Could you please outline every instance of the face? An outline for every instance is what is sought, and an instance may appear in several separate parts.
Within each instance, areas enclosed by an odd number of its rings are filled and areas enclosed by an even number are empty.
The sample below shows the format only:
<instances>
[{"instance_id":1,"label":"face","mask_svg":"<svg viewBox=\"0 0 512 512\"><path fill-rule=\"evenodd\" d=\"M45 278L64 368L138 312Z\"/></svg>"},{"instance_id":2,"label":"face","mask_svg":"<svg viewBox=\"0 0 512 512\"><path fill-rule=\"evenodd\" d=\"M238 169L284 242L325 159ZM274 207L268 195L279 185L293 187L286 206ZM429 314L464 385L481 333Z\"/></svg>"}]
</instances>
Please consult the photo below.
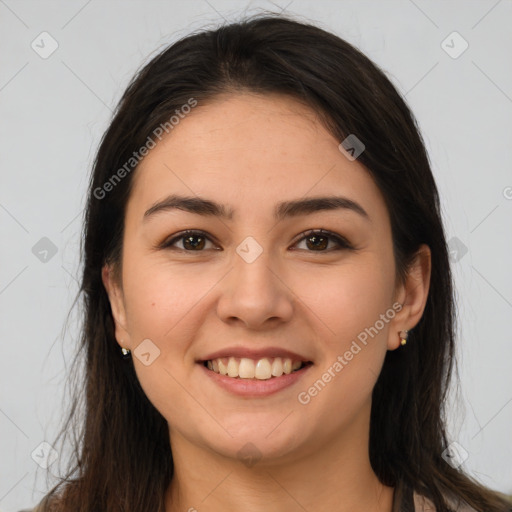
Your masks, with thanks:
<instances>
[{"instance_id":1,"label":"face","mask_svg":"<svg viewBox=\"0 0 512 512\"><path fill-rule=\"evenodd\" d=\"M413 297L406 306L407 288L396 284L390 221L382 195L365 168L338 150L339 142L324 129L312 111L288 97L242 94L222 97L209 104L197 107L148 153L137 169L126 212L120 283L116 282L105 266L103 275L113 309L118 343L131 350L137 376L150 401L168 421L172 445L179 438L211 452L234 458L249 441L268 460L298 457L321 448L327 441L368 425L372 391L387 351L399 347L399 330L412 327L421 315L423 303ZM196 200L180 203L180 196ZM209 370L205 361L214 359Z\"/></svg>"}]
</instances>

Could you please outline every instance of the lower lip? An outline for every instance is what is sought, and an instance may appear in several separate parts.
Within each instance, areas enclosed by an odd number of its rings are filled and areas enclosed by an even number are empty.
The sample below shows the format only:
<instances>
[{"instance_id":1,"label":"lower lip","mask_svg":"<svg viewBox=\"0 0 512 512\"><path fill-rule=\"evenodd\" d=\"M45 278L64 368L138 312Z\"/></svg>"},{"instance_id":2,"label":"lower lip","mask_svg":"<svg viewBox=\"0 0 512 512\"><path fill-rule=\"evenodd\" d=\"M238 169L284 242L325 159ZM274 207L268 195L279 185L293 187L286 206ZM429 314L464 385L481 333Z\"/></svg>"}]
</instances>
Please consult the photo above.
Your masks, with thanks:
<instances>
[{"instance_id":1,"label":"lower lip","mask_svg":"<svg viewBox=\"0 0 512 512\"><path fill-rule=\"evenodd\" d=\"M198 363L207 376L213 380L217 384L224 389L238 396L251 397L263 397L268 396L293 385L304 376L313 365L311 364L289 374L284 374L279 377L274 377L264 380L234 378L222 375L210 370L201 363Z\"/></svg>"}]
</instances>

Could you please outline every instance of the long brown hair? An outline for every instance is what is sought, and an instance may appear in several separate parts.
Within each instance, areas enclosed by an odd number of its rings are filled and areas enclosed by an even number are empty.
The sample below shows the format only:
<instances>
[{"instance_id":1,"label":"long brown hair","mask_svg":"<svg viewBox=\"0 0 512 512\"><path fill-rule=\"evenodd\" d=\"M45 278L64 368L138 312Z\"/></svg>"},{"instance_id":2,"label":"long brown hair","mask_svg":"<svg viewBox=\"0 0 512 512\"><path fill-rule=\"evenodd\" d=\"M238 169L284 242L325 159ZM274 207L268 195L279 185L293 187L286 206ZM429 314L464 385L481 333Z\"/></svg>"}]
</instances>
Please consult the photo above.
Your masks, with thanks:
<instances>
[{"instance_id":1,"label":"long brown hair","mask_svg":"<svg viewBox=\"0 0 512 512\"><path fill-rule=\"evenodd\" d=\"M125 209L136 165L125 165L159 125L168 121L170 116L193 98L201 105L221 94L247 90L261 94L280 93L298 99L318 112L327 128L340 142L353 133L367 146L358 160L367 168L382 193L390 215L398 279L403 279L414 252L424 243L431 248L432 270L429 295L422 319L412 331L406 348L388 352L373 393L369 450L372 467L382 483L393 487L400 481L432 500L439 512L450 511L444 496L455 496L482 512L503 512L508 504L497 494L448 464L441 455L448 445L445 427L445 400L454 367L454 335L455 313L451 272L438 195L425 147L415 120L406 103L383 72L362 53L342 39L315 26L282 16L265 14L191 35L169 46L140 70L125 91L98 150L91 178L83 232L83 274L81 284L84 316L80 349L74 361L76 381L74 401L57 440L70 441L73 451L64 477L48 494L43 509L79 512L154 512L163 510L163 497L174 473L167 422L147 398L139 384L132 362L122 359L116 342L110 305L100 274L104 263L120 264ZM121 180L112 176L124 166Z\"/></svg>"}]
</instances>

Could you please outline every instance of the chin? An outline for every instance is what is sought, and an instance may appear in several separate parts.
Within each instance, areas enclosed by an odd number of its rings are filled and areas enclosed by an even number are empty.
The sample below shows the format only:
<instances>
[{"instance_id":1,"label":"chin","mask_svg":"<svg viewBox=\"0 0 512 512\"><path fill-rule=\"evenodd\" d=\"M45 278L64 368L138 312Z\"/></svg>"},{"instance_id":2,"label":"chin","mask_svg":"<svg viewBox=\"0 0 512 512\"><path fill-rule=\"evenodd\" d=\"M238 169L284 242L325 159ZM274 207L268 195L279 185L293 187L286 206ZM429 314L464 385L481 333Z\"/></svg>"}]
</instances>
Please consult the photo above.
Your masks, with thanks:
<instances>
[{"instance_id":1,"label":"chin","mask_svg":"<svg viewBox=\"0 0 512 512\"><path fill-rule=\"evenodd\" d=\"M238 423L239 428L225 425L226 429L233 437L223 436L221 440L218 436L214 439L205 440L215 452L229 458L236 458L249 467L257 462L260 464L283 461L285 459L292 459L296 457L302 443L298 438L298 432L290 430L291 424L278 426L282 418L277 422L274 414L271 421L265 421L258 425L254 420L248 423L246 415L243 423ZM304 436L304 430L301 428L300 436ZM283 423L289 422L287 418Z\"/></svg>"}]
</instances>

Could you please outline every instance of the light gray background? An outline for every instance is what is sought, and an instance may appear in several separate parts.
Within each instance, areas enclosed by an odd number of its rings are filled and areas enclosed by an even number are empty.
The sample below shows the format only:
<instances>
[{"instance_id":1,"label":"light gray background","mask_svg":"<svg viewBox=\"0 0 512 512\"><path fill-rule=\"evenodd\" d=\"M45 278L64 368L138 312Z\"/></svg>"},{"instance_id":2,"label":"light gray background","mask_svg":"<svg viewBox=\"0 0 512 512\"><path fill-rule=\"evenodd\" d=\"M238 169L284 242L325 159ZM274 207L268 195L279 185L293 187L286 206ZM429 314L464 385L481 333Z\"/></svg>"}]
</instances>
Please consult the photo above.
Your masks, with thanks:
<instances>
[{"instance_id":1,"label":"light gray background","mask_svg":"<svg viewBox=\"0 0 512 512\"><path fill-rule=\"evenodd\" d=\"M72 315L65 331L66 317L77 291L78 253L84 195L93 156L113 108L133 73L163 46L193 30L262 9L283 10L308 18L356 45L385 70L412 107L426 141L441 194L448 238L456 237L453 267L459 299L458 351L461 370L461 406L451 406L450 436L470 454L463 466L480 481L503 492L512 492L512 388L510 319L512 315L511 226L512 200L512 75L510 70L512 1L337 1L289 0L242 2L221 0L167 1L42 1L0 0L0 146L1 169L0 210L2 258L0 268L0 382L0 511L11 511L37 503L46 489L45 473L30 456L42 441L53 442L62 412L66 374L77 333L77 313ZM49 32L60 46L47 60L40 57L30 46L43 30ZM470 44L459 58L450 58L440 43L455 30ZM40 261L31 249L43 237L48 237L59 251L46 262ZM461 49L457 39L447 44Z\"/></svg>"}]
</instances>

